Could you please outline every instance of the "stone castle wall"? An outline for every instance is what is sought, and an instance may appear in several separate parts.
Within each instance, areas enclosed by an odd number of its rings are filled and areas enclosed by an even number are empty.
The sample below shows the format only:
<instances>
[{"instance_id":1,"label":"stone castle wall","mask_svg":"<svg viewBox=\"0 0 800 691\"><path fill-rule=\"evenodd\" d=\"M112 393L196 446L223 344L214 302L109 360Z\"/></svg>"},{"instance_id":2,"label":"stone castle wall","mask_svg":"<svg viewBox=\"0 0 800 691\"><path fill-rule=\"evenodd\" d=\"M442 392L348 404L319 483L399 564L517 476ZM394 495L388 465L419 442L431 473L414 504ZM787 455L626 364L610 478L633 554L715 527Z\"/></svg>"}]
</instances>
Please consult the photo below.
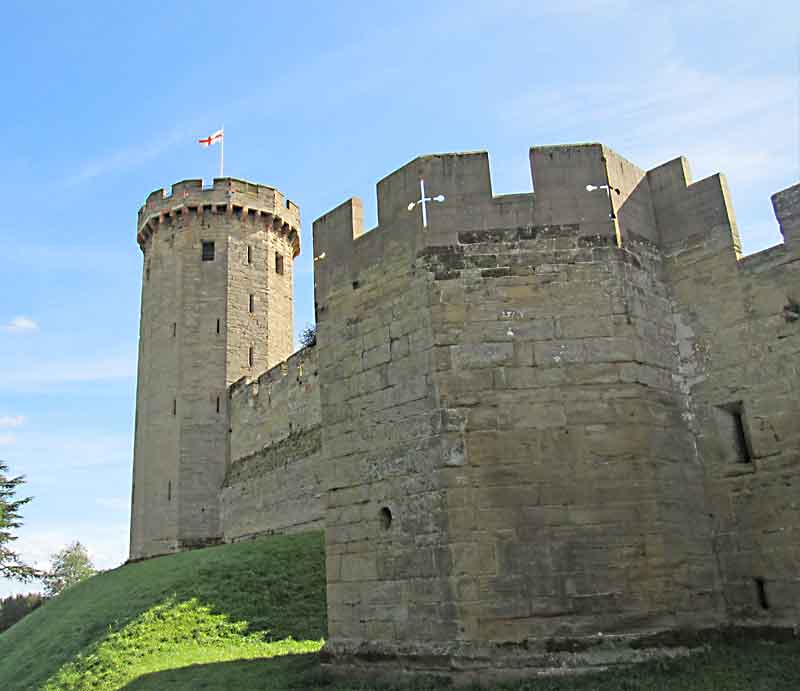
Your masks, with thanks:
<instances>
[{"instance_id":1,"label":"stone castle wall","mask_svg":"<svg viewBox=\"0 0 800 691\"><path fill-rule=\"evenodd\" d=\"M303 349L254 380L243 380L234 384L229 391L230 463L221 494L221 508L223 533L225 541L234 541L262 534L323 528L325 489L329 483L322 455L318 350L312 347Z\"/></svg>"},{"instance_id":2,"label":"stone castle wall","mask_svg":"<svg viewBox=\"0 0 800 691\"><path fill-rule=\"evenodd\" d=\"M243 368L227 348L228 387L222 408L226 437L203 447L217 462L204 481L215 487L218 538L231 542L262 534L326 528L329 631L325 664L338 671L421 670L476 681L628 662L644 656L629 641L670 629L739 625L796 627L800 613L800 554L797 550L800 386L800 184L773 198L785 243L744 258L726 184L719 174L693 183L684 158L645 172L599 143L530 149L534 193L493 196L486 153L419 157L377 183L378 227L365 233L361 201L349 200L313 223L317 345L291 354L291 277L275 272L273 254L298 250L291 227L267 234L252 281L239 261L226 265L226 300L237 306L253 293L269 310L255 317L229 313L234 337L254 321L264 332L255 366ZM143 295L143 334L137 407L137 460L150 452L188 460L186 441L153 412L165 383L203 356L203 335L196 332L176 362L151 315L172 309L167 289L164 300ZM172 462L144 469L136 462L135 520L145 521L139 490L157 496ZM446 200L429 204L427 229L416 206L421 177L429 194ZM225 230L228 254L243 257L250 237ZM165 506L164 528L183 519ZM191 381L209 385L200 369ZM178 492L192 485L178 474ZM158 255L174 262L171 246Z\"/></svg>"}]
</instances>

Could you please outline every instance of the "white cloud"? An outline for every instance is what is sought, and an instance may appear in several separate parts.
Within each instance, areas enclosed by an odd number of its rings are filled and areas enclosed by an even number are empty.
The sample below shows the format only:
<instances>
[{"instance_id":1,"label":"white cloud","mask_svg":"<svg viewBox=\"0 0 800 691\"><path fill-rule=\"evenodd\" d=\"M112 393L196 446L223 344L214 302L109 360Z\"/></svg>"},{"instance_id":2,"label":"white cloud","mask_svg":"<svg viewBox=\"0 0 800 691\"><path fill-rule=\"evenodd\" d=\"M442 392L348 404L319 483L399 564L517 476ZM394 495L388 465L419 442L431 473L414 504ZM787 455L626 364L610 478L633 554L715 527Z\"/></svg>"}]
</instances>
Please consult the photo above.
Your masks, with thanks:
<instances>
[{"instance_id":1,"label":"white cloud","mask_svg":"<svg viewBox=\"0 0 800 691\"><path fill-rule=\"evenodd\" d=\"M0 367L0 391L36 391L60 389L76 384L133 378L136 373L136 357L116 357L85 360L71 360L40 362L30 366L19 363L15 366Z\"/></svg>"},{"instance_id":2,"label":"white cloud","mask_svg":"<svg viewBox=\"0 0 800 691\"><path fill-rule=\"evenodd\" d=\"M42 434L26 437L24 446L25 456L30 469L29 474L32 478L35 470L38 482L57 481L50 467L50 458L59 457L59 468L87 468L97 466L111 466L129 464L132 458L132 437L127 434L103 434L90 429L80 434L56 434L50 435Z\"/></svg>"},{"instance_id":3,"label":"white cloud","mask_svg":"<svg viewBox=\"0 0 800 691\"><path fill-rule=\"evenodd\" d=\"M193 134L186 128L176 128L169 132L149 138L146 143L138 142L131 146L107 153L87 161L80 165L77 171L66 178L65 185L70 186L87 181L102 175L107 175L137 167L156 158L173 145L181 141L192 142Z\"/></svg>"},{"instance_id":4,"label":"white cloud","mask_svg":"<svg viewBox=\"0 0 800 691\"><path fill-rule=\"evenodd\" d=\"M21 426L25 422L26 418L20 414L15 416L0 416L0 428L8 428Z\"/></svg>"},{"instance_id":5,"label":"white cloud","mask_svg":"<svg viewBox=\"0 0 800 691\"><path fill-rule=\"evenodd\" d=\"M77 540L87 547L91 560L96 568L102 570L113 568L123 563L128 555L129 526L127 522L118 521L113 523L72 523L67 527L54 524L45 524L37 527L25 526L18 533L19 539L14 545L14 549L19 553L23 561L40 569L46 569L53 554ZM24 593L38 590L42 586L37 582L22 584L0 578L0 598L15 593Z\"/></svg>"},{"instance_id":6,"label":"white cloud","mask_svg":"<svg viewBox=\"0 0 800 691\"><path fill-rule=\"evenodd\" d=\"M3 331L11 333L19 333L33 331L38 329L38 324L30 318L22 316L15 317L9 322L1 327Z\"/></svg>"},{"instance_id":7,"label":"white cloud","mask_svg":"<svg viewBox=\"0 0 800 691\"><path fill-rule=\"evenodd\" d=\"M651 167L684 153L689 156L694 168L703 176L721 170L741 184L779 173L789 174L792 166L792 151L786 144L786 133L793 131L795 81L788 75L745 76L714 74L675 62L664 64L646 78L637 71L616 74L612 82L600 74L567 90L556 89L533 92L504 104L500 116L506 126L532 131L560 132L566 141L603 141L644 167Z\"/></svg>"},{"instance_id":8,"label":"white cloud","mask_svg":"<svg viewBox=\"0 0 800 691\"><path fill-rule=\"evenodd\" d=\"M0 446L15 444L17 438L13 435L0 435Z\"/></svg>"}]
</instances>

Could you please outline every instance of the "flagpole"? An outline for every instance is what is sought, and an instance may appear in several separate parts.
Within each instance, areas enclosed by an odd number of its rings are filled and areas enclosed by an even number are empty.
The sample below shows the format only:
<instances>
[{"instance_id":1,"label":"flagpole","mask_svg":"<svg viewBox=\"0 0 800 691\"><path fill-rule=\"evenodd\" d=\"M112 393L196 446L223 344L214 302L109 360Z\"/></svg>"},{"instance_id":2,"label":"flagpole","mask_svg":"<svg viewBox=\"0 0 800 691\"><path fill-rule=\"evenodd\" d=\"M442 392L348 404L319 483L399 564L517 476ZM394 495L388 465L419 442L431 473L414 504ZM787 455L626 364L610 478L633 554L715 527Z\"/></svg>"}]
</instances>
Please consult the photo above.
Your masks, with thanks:
<instances>
[{"instance_id":1,"label":"flagpole","mask_svg":"<svg viewBox=\"0 0 800 691\"><path fill-rule=\"evenodd\" d=\"M220 143L220 177L224 177L224 126L223 124L222 133L222 137Z\"/></svg>"}]
</instances>

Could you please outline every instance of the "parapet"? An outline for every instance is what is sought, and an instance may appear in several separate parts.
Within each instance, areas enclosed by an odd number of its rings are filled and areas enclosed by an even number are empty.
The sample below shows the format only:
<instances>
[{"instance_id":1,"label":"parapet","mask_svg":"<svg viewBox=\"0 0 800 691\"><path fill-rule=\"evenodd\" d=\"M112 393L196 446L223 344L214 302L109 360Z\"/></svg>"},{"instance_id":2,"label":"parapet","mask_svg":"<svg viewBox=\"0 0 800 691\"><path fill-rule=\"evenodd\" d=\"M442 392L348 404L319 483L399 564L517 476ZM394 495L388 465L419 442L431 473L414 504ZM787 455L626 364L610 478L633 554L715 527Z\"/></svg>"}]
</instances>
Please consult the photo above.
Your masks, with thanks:
<instances>
[{"instance_id":1,"label":"parapet","mask_svg":"<svg viewBox=\"0 0 800 691\"><path fill-rule=\"evenodd\" d=\"M725 175L718 173L693 183L688 160L681 156L647 172L647 179L662 246L666 249L691 241L718 234L719 239L732 247L736 257L741 256L741 244Z\"/></svg>"},{"instance_id":2,"label":"parapet","mask_svg":"<svg viewBox=\"0 0 800 691\"><path fill-rule=\"evenodd\" d=\"M294 257L300 253L300 211L298 206L279 191L271 187L233 178L215 178L211 187L204 187L201 179L184 180L173 185L169 195L163 188L152 192L138 212L137 240L142 248L146 240L155 230L156 226L167 218L184 213L236 214L249 221L271 223L278 230L287 234L294 247Z\"/></svg>"},{"instance_id":3,"label":"parapet","mask_svg":"<svg viewBox=\"0 0 800 691\"><path fill-rule=\"evenodd\" d=\"M771 198L775 214L779 224L785 243L790 250L800 250L800 182L775 194Z\"/></svg>"},{"instance_id":4,"label":"parapet","mask_svg":"<svg viewBox=\"0 0 800 691\"><path fill-rule=\"evenodd\" d=\"M361 199L352 198L314 222L315 277L318 296L325 295L332 286L357 280L358 271L382 261L399 251L411 256L428 246L447 246L459 243L459 233L552 224L579 224L583 234L616 238L618 233L614 210L636 194L641 207L639 233L655 240L656 232L652 209L640 183L646 174L599 143L551 147L534 147L529 151L534 192L494 196L487 152L444 153L418 157L379 181L377 185L378 227L364 233ZM444 196L444 202L429 201L426 208L428 225L424 228L419 204L409 208L421 199L420 180L424 180L426 197ZM611 184L621 189L623 197L610 201L605 191L589 192L586 185L608 186L611 175ZM608 160L623 162L609 171Z\"/></svg>"}]
</instances>

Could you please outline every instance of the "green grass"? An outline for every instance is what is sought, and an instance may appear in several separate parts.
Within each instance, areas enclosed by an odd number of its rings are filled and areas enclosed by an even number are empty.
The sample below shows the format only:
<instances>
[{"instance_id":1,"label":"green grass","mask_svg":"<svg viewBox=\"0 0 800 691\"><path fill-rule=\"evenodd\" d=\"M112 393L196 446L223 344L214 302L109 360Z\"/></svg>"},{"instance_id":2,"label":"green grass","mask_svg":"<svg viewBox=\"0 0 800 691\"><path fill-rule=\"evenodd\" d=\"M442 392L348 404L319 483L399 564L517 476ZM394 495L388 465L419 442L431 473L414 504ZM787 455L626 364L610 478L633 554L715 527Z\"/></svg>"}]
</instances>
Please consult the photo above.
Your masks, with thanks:
<instances>
[{"instance_id":1,"label":"green grass","mask_svg":"<svg viewBox=\"0 0 800 691\"><path fill-rule=\"evenodd\" d=\"M120 568L89 579L40 608L0 636L0 689L6 691L117 690L143 675L189 666L313 652L319 650L326 632L323 538L320 532L300 536L268 538L154 559Z\"/></svg>"},{"instance_id":2,"label":"green grass","mask_svg":"<svg viewBox=\"0 0 800 691\"><path fill-rule=\"evenodd\" d=\"M155 559L93 577L33 613L0 636L0 688L4 691L197 691L384 691L388 689L430 691L445 688L440 681L422 680L401 687L326 681L321 674L317 652L326 633L323 540L320 532L297 536L269 538ZM758 642L719 644L685 659L657 662L586 677L537 680L495 687L507 691L792 691L800 690L800 642L778 644Z\"/></svg>"}]
</instances>

